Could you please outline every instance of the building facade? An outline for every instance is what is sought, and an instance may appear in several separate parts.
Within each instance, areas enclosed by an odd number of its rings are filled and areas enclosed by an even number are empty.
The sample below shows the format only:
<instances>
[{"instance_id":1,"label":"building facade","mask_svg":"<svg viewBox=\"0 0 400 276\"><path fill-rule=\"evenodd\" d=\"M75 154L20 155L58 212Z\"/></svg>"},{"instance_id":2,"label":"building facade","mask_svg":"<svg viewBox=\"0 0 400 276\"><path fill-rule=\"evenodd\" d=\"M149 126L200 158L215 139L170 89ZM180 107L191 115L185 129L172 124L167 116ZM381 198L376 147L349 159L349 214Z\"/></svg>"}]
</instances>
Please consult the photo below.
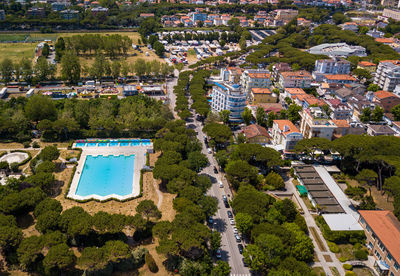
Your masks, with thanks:
<instances>
[{"instance_id":1,"label":"building facade","mask_svg":"<svg viewBox=\"0 0 400 276\"><path fill-rule=\"evenodd\" d=\"M298 129L291 121L287 120L274 120L273 122L272 133L272 140L275 145L281 145L283 149L284 152L293 152L297 142L303 139L303 136Z\"/></svg>"},{"instance_id":2,"label":"building facade","mask_svg":"<svg viewBox=\"0 0 400 276\"><path fill-rule=\"evenodd\" d=\"M251 88L251 90L249 94L249 99L250 103L254 104L263 103L276 103L277 101L277 96L273 93L267 88Z\"/></svg>"},{"instance_id":3,"label":"building facade","mask_svg":"<svg viewBox=\"0 0 400 276\"><path fill-rule=\"evenodd\" d=\"M300 113L301 116L300 131L305 139L315 137L325 138L329 140L332 140L334 132L337 127L329 117L318 107L311 107L307 109L303 109Z\"/></svg>"},{"instance_id":4,"label":"building facade","mask_svg":"<svg viewBox=\"0 0 400 276\"><path fill-rule=\"evenodd\" d=\"M374 80L374 83L378 85L382 90L389 91L394 91L395 88L397 84L400 84L400 60L388 60L384 61L381 61L378 66L376 72Z\"/></svg>"},{"instance_id":5,"label":"building facade","mask_svg":"<svg viewBox=\"0 0 400 276\"><path fill-rule=\"evenodd\" d=\"M250 92L251 88L269 88L271 85L271 76L268 70L254 70L248 69L243 72L240 81L243 88L247 93Z\"/></svg>"},{"instance_id":6,"label":"building facade","mask_svg":"<svg viewBox=\"0 0 400 276\"><path fill-rule=\"evenodd\" d=\"M371 210L359 210L360 215L359 222L363 228L366 236L366 244L368 249L375 259L374 267L383 275L394 276L400 276L400 223L391 211Z\"/></svg>"},{"instance_id":7,"label":"building facade","mask_svg":"<svg viewBox=\"0 0 400 276\"><path fill-rule=\"evenodd\" d=\"M316 60L314 72L325 74L349 74L350 72L351 63L349 61L345 60L324 59L320 60Z\"/></svg>"},{"instance_id":8,"label":"building facade","mask_svg":"<svg viewBox=\"0 0 400 276\"><path fill-rule=\"evenodd\" d=\"M223 110L230 110L230 121L237 122L241 122L242 118L241 116L243 112L246 105L246 101L247 93L241 89L240 85L226 82L215 82L213 87L212 94L212 99L211 106L213 110L219 112Z\"/></svg>"},{"instance_id":9,"label":"building facade","mask_svg":"<svg viewBox=\"0 0 400 276\"><path fill-rule=\"evenodd\" d=\"M298 71L292 72L282 72L280 73L279 84L282 88L308 88L311 86L312 78L311 74L309 72L302 70Z\"/></svg>"}]
</instances>

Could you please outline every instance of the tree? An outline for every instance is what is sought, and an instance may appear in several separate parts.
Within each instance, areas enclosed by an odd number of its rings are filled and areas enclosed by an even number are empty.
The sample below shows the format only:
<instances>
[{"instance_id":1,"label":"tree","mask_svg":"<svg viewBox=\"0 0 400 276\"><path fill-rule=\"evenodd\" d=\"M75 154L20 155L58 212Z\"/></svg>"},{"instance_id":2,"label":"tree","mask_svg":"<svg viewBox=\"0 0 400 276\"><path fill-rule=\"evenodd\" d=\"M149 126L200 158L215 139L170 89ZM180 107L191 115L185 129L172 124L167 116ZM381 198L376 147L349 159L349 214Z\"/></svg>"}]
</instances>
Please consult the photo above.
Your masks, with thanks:
<instances>
[{"instance_id":1,"label":"tree","mask_svg":"<svg viewBox=\"0 0 400 276\"><path fill-rule=\"evenodd\" d=\"M25 81L30 84L32 81L33 74L32 63L28 58L23 58L20 63L21 73L21 75L24 80Z\"/></svg>"},{"instance_id":2,"label":"tree","mask_svg":"<svg viewBox=\"0 0 400 276\"><path fill-rule=\"evenodd\" d=\"M10 249L15 247L18 246L21 241L23 237L23 235L22 230L15 226L1 226L0 229L0 246L1 250L3 253Z\"/></svg>"},{"instance_id":3,"label":"tree","mask_svg":"<svg viewBox=\"0 0 400 276\"><path fill-rule=\"evenodd\" d=\"M228 124L229 123L229 119L231 111L229 110L223 110L219 112L219 115L221 120L224 124Z\"/></svg>"},{"instance_id":4,"label":"tree","mask_svg":"<svg viewBox=\"0 0 400 276\"><path fill-rule=\"evenodd\" d=\"M106 60L103 54L97 54L93 63L90 69L90 75L94 77L98 80L99 80L105 75L106 67Z\"/></svg>"},{"instance_id":5,"label":"tree","mask_svg":"<svg viewBox=\"0 0 400 276\"><path fill-rule=\"evenodd\" d=\"M360 26L358 32L358 33L362 35L366 34L369 30L370 29L366 26Z\"/></svg>"},{"instance_id":6,"label":"tree","mask_svg":"<svg viewBox=\"0 0 400 276\"><path fill-rule=\"evenodd\" d=\"M322 151L327 150L330 148L330 142L328 139L324 138L317 137L313 137L309 139L304 139L298 142L295 147L295 151L299 153L303 153L308 155L312 157L313 160L315 157L316 151L318 150Z\"/></svg>"},{"instance_id":7,"label":"tree","mask_svg":"<svg viewBox=\"0 0 400 276\"><path fill-rule=\"evenodd\" d=\"M40 155L40 159L44 161L50 161L57 160L60 154L60 153L57 147L55 146L47 146L41 151Z\"/></svg>"},{"instance_id":8,"label":"tree","mask_svg":"<svg viewBox=\"0 0 400 276\"><path fill-rule=\"evenodd\" d=\"M34 269L34 267L35 263L39 261L42 253L43 245L42 237L38 236L32 236L25 238L20 244L17 250L18 260L25 271L27 270L30 271Z\"/></svg>"},{"instance_id":9,"label":"tree","mask_svg":"<svg viewBox=\"0 0 400 276\"><path fill-rule=\"evenodd\" d=\"M338 12L334 14L333 14L332 18L335 24L338 25L348 21L350 21L348 17L346 17L343 13Z\"/></svg>"},{"instance_id":10,"label":"tree","mask_svg":"<svg viewBox=\"0 0 400 276\"><path fill-rule=\"evenodd\" d=\"M139 78L139 79L143 76L145 75L146 69L146 61L144 59L138 58L140 59L137 59L134 65L134 70L136 74Z\"/></svg>"},{"instance_id":11,"label":"tree","mask_svg":"<svg viewBox=\"0 0 400 276\"><path fill-rule=\"evenodd\" d=\"M368 169L362 169L359 174L355 177L357 181L361 182L360 183L365 185L365 184L369 186L369 193L371 197L371 187L375 182L375 185L378 178L378 176L376 172L372 170Z\"/></svg>"},{"instance_id":12,"label":"tree","mask_svg":"<svg viewBox=\"0 0 400 276\"><path fill-rule=\"evenodd\" d=\"M273 121L277 119L277 118L276 114L272 111L271 110L268 114L267 121L267 126L268 128L272 128L273 126Z\"/></svg>"},{"instance_id":13,"label":"tree","mask_svg":"<svg viewBox=\"0 0 400 276\"><path fill-rule=\"evenodd\" d=\"M35 173L39 173L42 172L47 173L51 173L55 172L56 167L54 163L46 160L38 165L35 170Z\"/></svg>"},{"instance_id":14,"label":"tree","mask_svg":"<svg viewBox=\"0 0 400 276\"><path fill-rule=\"evenodd\" d=\"M379 90L381 88L376 84L372 83L368 86L367 90L370 91L375 92Z\"/></svg>"},{"instance_id":15,"label":"tree","mask_svg":"<svg viewBox=\"0 0 400 276\"><path fill-rule=\"evenodd\" d=\"M51 64L49 64L46 58L42 56L40 56L37 60L36 64L34 67L34 72L39 81L43 81L52 78L56 71L56 69L55 65Z\"/></svg>"},{"instance_id":16,"label":"tree","mask_svg":"<svg viewBox=\"0 0 400 276\"><path fill-rule=\"evenodd\" d=\"M148 251L145 256L145 262L151 272L155 273L159 272L157 271L159 270L157 265L154 259L150 253Z\"/></svg>"},{"instance_id":17,"label":"tree","mask_svg":"<svg viewBox=\"0 0 400 276\"><path fill-rule=\"evenodd\" d=\"M105 268L109 262L105 251L103 247L87 247L85 248L84 248L80 256L77 261L77 264L81 267L86 271L92 271L101 270Z\"/></svg>"},{"instance_id":18,"label":"tree","mask_svg":"<svg viewBox=\"0 0 400 276\"><path fill-rule=\"evenodd\" d=\"M204 154L199 151L189 152L188 158L189 168L197 172L199 172L209 164L208 159Z\"/></svg>"},{"instance_id":19,"label":"tree","mask_svg":"<svg viewBox=\"0 0 400 276\"><path fill-rule=\"evenodd\" d=\"M71 83L76 83L80 80L81 74L81 67L80 62L78 57L70 51L66 51L63 55L61 59L61 78Z\"/></svg>"},{"instance_id":20,"label":"tree","mask_svg":"<svg viewBox=\"0 0 400 276\"><path fill-rule=\"evenodd\" d=\"M288 119L294 123L298 122L301 118L300 114L299 113L302 109L302 107L295 104L291 104L288 108Z\"/></svg>"},{"instance_id":21,"label":"tree","mask_svg":"<svg viewBox=\"0 0 400 276\"><path fill-rule=\"evenodd\" d=\"M146 219L148 222L150 218L158 219L161 218L161 213L157 207L152 200L142 200L136 208L136 212Z\"/></svg>"},{"instance_id":22,"label":"tree","mask_svg":"<svg viewBox=\"0 0 400 276\"><path fill-rule=\"evenodd\" d=\"M66 244L60 244L50 248L43 261L43 265L46 273L49 274L55 274L53 273L60 274L68 270L74 266L76 258L74 254Z\"/></svg>"},{"instance_id":23,"label":"tree","mask_svg":"<svg viewBox=\"0 0 400 276\"><path fill-rule=\"evenodd\" d=\"M367 107L363 109L361 114L359 116L359 120L360 118L361 122L366 123L370 121L371 120L371 116L372 112L370 107Z\"/></svg>"},{"instance_id":24,"label":"tree","mask_svg":"<svg viewBox=\"0 0 400 276\"><path fill-rule=\"evenodd\" d=\"M227 163L229 158L229 154L224 150L220 150L216 152L215 157L215 158L217 162L220 167L225 168L225 166Z\"/></svg>"},{"instance_id":25,"label":"tree","mask_svg":"<svg viewBox=\"0 0 400 276\"><path fill-rule=\"evenodd\" d=\"M163 44L158 41L156 41L153 46L156 54L160 57L163 57L165 52L165 48Z\"/></svg>"},{"instance_id":26,"label":"tree","mask_svg":"<svg viewBox=\"0 0 400 276\"><path fill-rule=\"evenodd\" d=\"M210 238L210 247L213 252L217 251L221 246L221 234L217 231L213 231Z\"/></svg>"},{"instance_id":27,"label":"tree","mask_svg":"<svg viewBox=\"0 0 400 276\"><path fill-rule=\"evenodd\" d=\"M28 99L28 101L25 106L25 113L28 118L33 121L37 122L43 119L55 120L57 115L57 111L55 107L54 102L49 98L44 96L38 95L34 95Z\"/></svg>"},{"instance_id":28,"label":"tree","mask_svg":"<svg viewBox=\"0 0 400 276\"><path fill-rule=\"evenodd\" d=\"M44 233L51 231L57 230L58 228L60 213L56 211L48 210L48 211L42 214L37 217L37 221L35 227L39 232Z\"/></svg>"},{"instance_id":29,"label":"tree","mask_svg":"<svg viewBox=\"0 0 400 276\"><path fill-rule=\"evenodd\" d=\"M121 69L121 64L118 60L114 60L111 64L111 74L115 80L116 79L119 77Z\"/></svg>"},{"instance_id":30,"label":"tree","mask_svg":"<svg viewBox=\"0 0 400 276\"><path fill-rule=\"evenodd\" d=\"M237 18L234 17L232 18L228 21L228 26L229 26L231 30L235 30L237 26L241 25L240 24L240 20Z\"/></svg>"},{"instance_id":31,"label":"tree","mask_svg":"<svg viewBox=\"0 0 400 276\"><path fill-rule=\"evenodd\" d=\"M245 107L244 112L243 110L242 117L243 119L246 124L246 125L250 125L252 118L253 118L251 110L249 108Z\"/></svg>"},{"instance_id":32,"label":"tree","mask_svg":"<svg viewBox=\"0 0 400 276\"><path fill-rule=\"evenodd\" d=\"M391 109L391 113L393 114L395 121L399 121L400 119L400 104L395 106Z\"/></svg>"},{"instance_id":33,"label":"tree","mask_svg":"<svg viewBox=\"0 0 400 276\"><path fill-rule=\"evenodd\" d=\"M152 17L148 17L141 22L139 26L138 31L141 35L142 39L153 33L157 32L160 27L160 24Z\"/></svg>"},{"instance_id":34,"label":"tree","mask_svg":"<svg viewBox=\"0 0 400 276\"><path fill-rule=\"evenodd\" d=\"M52 211L56 211L59 213L61 213L62 209L62 205L61 204L58 200L47 197L47 198L42 201L36 205L34 212L34 215L36 218L42 214L51 210Z\"/></svg>"},{"instance_id":35,"label":"tree","mask_svg":"<svg viewBox=\"0 0 400 276\"><path fill-rule=\"evenodd\" d=\"M270 172L265 178L265 181L267 185L271 186L276 190L282 189L286 186L285 185L284 181L280 175L274 172Z\"/></svg>"},{"instance_id":36,"label":"tree","mask_svg":"<svg viewBox=\"0 0 400 276\"><path fill-rule=\"evenodd\" d=\"M265 121L265 111L262 107L258 107L256 111L256 121L258 125L264 125Z\"/></svg>"},{"instance_id":37,"label":"tree","mask_svg":"<svg viewBox=\"0 0 400 276\"><path fill-rule=\"evenodd\" d=\"M372 77L369 71L368 71L364 69L357 68L353 70L352 73L360 78L365 78L367 80L371 79Z\"/></svg>"},{"instance_id":38,"label":"tree","mask_svg":"<svg viewBox=\"0 0 400 276\"><path fill-rule=\"evenodd\" d=\"M235 217L235 221L238 229L243 235L247 236L249 235L251 230L253 227L253 221L252 216L246 213L237 213Z\"/></svg>"},{"instance_id":39,"label":"tree","mask_svg":"<svg viewBox=\"0 0 400 276\"><path fill-rule=\"evenodd\" d=\"M227 175L228 180L230 181L235 189L238 189L242 182L243 183L247 183L251 184L256 185L258 171L256 167L250 165L245 161L241 160L237 160L235 161L230 161L227 165L225 170Z\"/></svg>"},{"instance_id":40,"label":"tree","mask_svg":"<svg viewBox=\"0 0 400 276\"><path fill-rule=\"evenodd\" d=\"M231 269L228 263L228 262L223 261L219 260L216 263L216 264L211 271L211 276L229 276L230 274Z\"/></svg>"},{"instance_id":41,"label":"tree","mask_svg":"<svg viewBox=\"0 0 400 276\"><path fill-rule=\"evenodd\" d=\"M2 78L6 85L11 79L13 74L14 66L12 60L8 58L4 58L0 65L0 71Z\"/></svg>"},{"instance_id":42,"label":"tree","mask_svg":"<svg viewBox=\"0 0 400 276\"><path fill-rule=\"evenodd\" d=\"M376 106L374 110L373 109L371 117L372 121L377 122L378 122L382 121L384 113L383 107L382 109L380 106Z\"/></svg>"}]
</instances>

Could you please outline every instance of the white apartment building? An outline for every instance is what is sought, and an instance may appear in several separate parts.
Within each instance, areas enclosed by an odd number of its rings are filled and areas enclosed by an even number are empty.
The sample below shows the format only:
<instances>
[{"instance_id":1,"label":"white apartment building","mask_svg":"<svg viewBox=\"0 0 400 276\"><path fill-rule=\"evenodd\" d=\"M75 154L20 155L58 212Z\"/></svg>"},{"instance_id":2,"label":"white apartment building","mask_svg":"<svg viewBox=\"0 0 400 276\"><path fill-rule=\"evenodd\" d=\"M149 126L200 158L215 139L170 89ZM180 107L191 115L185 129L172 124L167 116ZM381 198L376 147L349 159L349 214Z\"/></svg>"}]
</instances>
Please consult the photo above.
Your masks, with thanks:
<instances>
[{"instance_id":1,"label":"white apartment building","mask_svg":"<svg viewBox=\"0 0 400 276\"><path fill-rule=\"evenodd\" d=\"M349 61L345 60L326 59L322 59L320 60L316 60L315 64L315 68L312 75L313 75L314 79L318 82L322 80L322 75L325 74L350 74L351 64Z\"/></svg>"},{"instance_id":2,"label":"white apartment building","mask_svg":"<svg viewBox=\"0 0 400 276\"><path fill-rule=\"evenodd\" d=\"M397 84L400 84L400 60L386 60L380 62L377 68L375 76L374 81L375 84L379 85L380 88L385 91L394 91L395 88Z\"/></svg>"},{"instance_id":3,"label":"white apartment building","mask_svg":"<svg viewBox=\"0 0 400 276\"><path fill-rule=\"evenodd\" d=\"M302 70L298 71L292 72L280 72L279 83L279 85L283 88L308 88L311 86L312 78L311 74L309 72Z\"/></svg>"},{"instance_id":4,"label":"white apartment building","mask_svg":"<svg viewBox=\"0 0 400 276\"><path fill-rule=\"evenodd\" d=\"M243 112L246 105L246 101L247 93L241 89L241 85L225 82L214 82L212 93L212 99L211 106L214 111L219 112L223 110L230 110L230 121L237 122L243 121L241 116Z\"/></svg>"},{"instance_id":5,"label":"white apartment building","mask_svg":"<svg viewBox=\"0 0 400 276\"><path fill-rule=\"evenodd\" d=\"M278 145L282 146L283 151L287 153L288 152L293 152L294 148L298 141L302 140L303 136L295 125L291 121L287 120L274 120L272 130L272 141L274 145Z\"/></svg>"},{"instance_id":6,"label":"white apartment building","mask_svg":"<svg viewBox=\"0 0 400 276\"><path fill-rule=\"evenodd\" d=\"M253 70L249 69L247 70L246 70L242 73L240 83L246 93L250 92L251 88L269 88L271 85L271 75L269 71L267 70Z\"/></svg>"},{"instance_id":7,"label":"white apartment building","mask_svg":"<svg viewBox=\"0 0 400 276\"><path fill-rule=\"evenodd\" d=\"M301 118L300 128L300 132L302 133L304 138L308 139L309 138L316 137L325 138L329 140L333 140L332 139L334 132L337 127L327 115L318 107L309 107L311 108L304 109L300 112Z\"/></svg>"}]
</instances>

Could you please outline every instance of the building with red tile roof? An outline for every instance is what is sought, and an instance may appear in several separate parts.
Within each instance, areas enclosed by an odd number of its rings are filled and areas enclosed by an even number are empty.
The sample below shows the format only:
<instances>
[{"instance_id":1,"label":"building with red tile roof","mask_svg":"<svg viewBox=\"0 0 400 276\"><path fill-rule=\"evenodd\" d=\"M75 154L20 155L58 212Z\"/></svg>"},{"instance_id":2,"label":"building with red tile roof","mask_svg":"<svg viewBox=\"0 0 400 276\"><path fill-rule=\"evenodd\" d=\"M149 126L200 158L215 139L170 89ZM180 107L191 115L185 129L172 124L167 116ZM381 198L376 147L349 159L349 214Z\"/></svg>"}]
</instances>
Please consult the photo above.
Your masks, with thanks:
<instances>
[{"instance_id":1,"label":"building with red tile roof","mask_svg":"<svg viewBox=\"0 0 400 276\"><path fill-rule=\"evenodd\" d=\"M248 143L263 144L268 144L270 141L270 136L266 128L256 124L253 124L248 126L244 127L242 131L247 140Z\"/></svg>"},{"instance_id":2,"label":"building with red tile roof","mask_svg":"<svg viewBox=\"0 0 400 276\"><path fill-rule=\"evenodd\" d=\"M287 120L274 120L272 130L272 140L274 145L278 145L282 147L283 152L289 153L294 151L294 148L298 141L302 140L303 136L295 125L291 121Z\"/></svg>"},{"instance_id":3,"label":"building with red tile roof","mask_svg":"<svg viewBox=\"0 0 400 276\"><path fill-rule=\"evenodd\" d=\"M400 276L400 222L394 215L392 212L385 210L359 210L360 215L359 222L363 228L366 236L366 241L367 247L375 259L375 268L383 275L389 275Z\"/></svg>"},{"instance_id":4,"label":"building with red tile roof","mask_svg":"<svg viewBox=\"0 0 400 276\"><path fill-rule=\"evenodd\" d=\"M400 97L399 97L395 94L390 92L381 90L374 93L373 103L374 102L375 102L379 104L383 108L385 112L390 112L393 107L399 104L400 104Z\"/></svg>"}]
</instances>

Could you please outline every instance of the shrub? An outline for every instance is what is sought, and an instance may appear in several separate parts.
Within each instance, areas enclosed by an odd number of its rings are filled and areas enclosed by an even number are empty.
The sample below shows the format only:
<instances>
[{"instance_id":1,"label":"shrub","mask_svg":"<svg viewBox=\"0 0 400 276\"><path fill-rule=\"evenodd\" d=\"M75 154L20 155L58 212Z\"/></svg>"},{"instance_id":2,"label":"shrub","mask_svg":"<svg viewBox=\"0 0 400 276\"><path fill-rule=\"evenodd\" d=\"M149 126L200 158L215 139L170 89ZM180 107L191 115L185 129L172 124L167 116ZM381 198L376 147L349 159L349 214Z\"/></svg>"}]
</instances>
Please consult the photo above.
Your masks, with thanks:
<instances>
[{"instance_id":1,"label":"shrub","mask_svg":"<svg viewBox=\"0 0 400 276\"><path fill-rule=\"evenodd\" d=\"M368 252L365 250L356 250L354 254L355 258L358 260L367 260L368 258Z\"/></svg>"},{"instance_id":2,"label":"shrub","mask_svg":"<svg viewBox=\"0 0 400 276\"><path fill-rule=\"evenodd\" d=\"M145 256L145 262L151 272L156 273L158 272L158 267L154 259L150 253L148 251Z\"/></svg>"},{"instance_id":3,"label":"shrub","mask_svg":"<svg viewBox=\"0 0 400 276\"><path fill-rule=\"evenodd\" d=\"M335 243L327 241L328 246L331 252L333 253L337 253L341 250L339 248Z\"/></svg>"},{"instance_id":4,"label":"shrub","mask_svg":"<svg viewBox=\"0 0 400 276\"><path fill-rule=\"evenodd\" d=\"M29 148L30 146L30 142L29 141L25 141L23 144L24 148Z\"/></svg>"},{"instance_id":5,"label":"shrub","mask_svg":"<svg viewBox=\"0 0 400 276\"><path fill-rule=\"evenodd\" d=\"M38 142L35 141L32 143L32 147L35 148L40 148L40 146Z\"/></svg>"},{"instance_id":6,"label":"shrub","mask_svg":"<svg viewBox=\"0 0 400 276\"><path fill-rule=\"evenodd\" d=\"M353 268L354 267L350 264L343 264L343 268L346 270L352 270Z\"/></svg>"},{"instance_id":7,"label":"shrub","mask_svg":"<svg viewBox=\"0 0 400 276\"><path fill-rule=\"evenodd\" d=\"M357 276L355 275L357 274L352 271L346 271L345 276Z\"/></svg>"},{"instance_id":8,"label":"shrub","mask_svg":"<svg viewBox=\"0 0 400 276\"><path fill-rule=\"evenodd\" d=\"M19 163L15 162L14 162L10 164L10 169L11 167L12 172L18 172L19 168Z\"/></svg>"},{"instance_id":9,"label":"shrub","mask_svg":"<svg viewBox=\"0 0 400 276\"><path fill-rule=\"evenodd\" d=\"M339 259L340 262L345 262L349 259L347 257L343 256L342 255Z\"/></svg>"}]
</instances>

